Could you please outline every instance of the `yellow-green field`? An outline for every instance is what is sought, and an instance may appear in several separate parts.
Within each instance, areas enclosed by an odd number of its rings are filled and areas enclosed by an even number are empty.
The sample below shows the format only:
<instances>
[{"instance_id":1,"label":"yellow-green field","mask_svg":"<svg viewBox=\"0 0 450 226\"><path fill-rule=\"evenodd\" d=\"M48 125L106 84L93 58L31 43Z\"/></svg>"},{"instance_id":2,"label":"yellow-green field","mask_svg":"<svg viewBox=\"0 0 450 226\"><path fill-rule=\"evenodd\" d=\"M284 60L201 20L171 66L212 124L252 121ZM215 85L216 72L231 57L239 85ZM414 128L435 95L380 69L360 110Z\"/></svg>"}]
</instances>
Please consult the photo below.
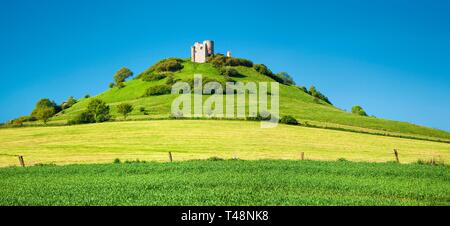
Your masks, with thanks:
<instances>
[{"instance_id":1,"label":"yellow-green field","mask_svg":"<svg viewBox=\"0 0 450 226\"><path fill-rule=\"evenodd\" d=\"M335 160L341 158L354 161L385 162L394 160L393 149L398 149L401 163L415 162L419 159L426 160L434 158L448 163L450 159L450 144L436 142L390 137L287 125L281 125L273 129L261 129L259 122L204 120L162 120L156 121L119 122L70 126L46 127L35 127L0 129L0 167L18 165L17 155L24 155L26 165L32 165L40 163L70 164L75 163L104 163L111 162L115 159L128 160L167 161L169 150L173 153L174 160L205 159L214 156L225 158L236 156L241 159L300 159L300 153L304 151L306 159L319 160Z\"/></svg>"}]
</instances>

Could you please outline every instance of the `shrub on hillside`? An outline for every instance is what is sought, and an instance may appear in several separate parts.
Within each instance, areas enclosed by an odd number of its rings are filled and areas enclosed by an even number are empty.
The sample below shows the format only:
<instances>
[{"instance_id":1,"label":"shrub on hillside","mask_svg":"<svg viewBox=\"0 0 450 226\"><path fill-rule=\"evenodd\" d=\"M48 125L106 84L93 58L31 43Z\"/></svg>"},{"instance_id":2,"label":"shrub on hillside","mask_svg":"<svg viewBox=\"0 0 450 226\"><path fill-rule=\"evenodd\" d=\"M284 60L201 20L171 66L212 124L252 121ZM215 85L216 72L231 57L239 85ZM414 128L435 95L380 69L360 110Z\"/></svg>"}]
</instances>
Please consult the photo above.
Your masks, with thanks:
<instances>
[{"instance_id":1,"label":"shrub on hillside","mask_svg":"<svg viewBox=\"0 0 450 226\"><path fill-rule=\"evenodd\" d=\"M51 108L55 110L54 111L55 114L61 110L61 107L56 104L55 102L50 100L46 98L42 99L40 99L36 104L36 105L31 114L31 116L33 116L37 117L37 112L41 109L47 108Z\"/></svg>"},{"instance_id":2,"label":"shrub on hillside","mask_svg":"<svg viewBox=\"0 0 450 226\"><path fill-rule=\"evenodd\" d=\"M238 66L251 67L253 66L253 62L249 60L241 58L239 58L227 57L221 54L217 54L209 58L208 61L210 63L215 67L220 69L221 68L227 66Z\"/></svg>"},{"instance_id":3,"label":"shrub on hillside","mask_svg":"<svg viewBox=\"0 0 450 226\"><path fill-rule=\"evenodd\" d=\"M171 92L171 86L164 84L165 85L161 85L153 86L148 88L143 96L152 96L161 95L170 94Z\"/></svg>"},{"instance_id":4,"label":"shrub on hillside","mask_svg":"<svg viewBox=\"0 0 450 226\"><path fill-rule=\"evenodd\" d=\"M364 109L361 106L357 105L355 106L353 106L351 110L353 114L355 114L361 116L368 116Z\"/></svg>"},{"instance_id":5,"label":"shrub on hillside","mask_svg":"<svg viewBox=\"0 0 450 226\"><path fill-rule=\"evenodd\" d=\"M44 124L46 124L50 118L56 114L55 109L50 107L44 107L46 108L38 109L40 110L36 112L36 117L44 122Z\"/></svg>"},{"instance_id":6,"label":"shrub on hillside","mask_svg":"<svg viewBox=\"0 0 450 226\"><path fill-rule=\"evenodd\" d=\"M89 112L85 111L75 116L75 118L71 120L70 119L68 123L69 125L80 124L95 123L95 121L94 116Z\"/></svg>"},{"instance_id":7,"label":"shrub on hillside","mask_svg":"<svg viewBox=\"0 0 450 226\"><path fill-rule=\"evenodd\" d=\"M332 104L327 97L320 92L313 86L311 86L309 91L308 93L312 96L321 100L331 105L332 105Z\"/></svg>"},{"instance_id":8,"label":"shrub on hillside","mask_svg":"<svg viewBox=\"0 0 450 226\"><path fill-rule=\"evenodd\" d=\"M94 123L98 123L107 121L111 119L110 110L109 106L103 101L98 99L94 99L89 102L89 103L86 110L78 115L72 120L71 120L67 123L72 124L77 124Z\"/></svg>"},{"instance_id":9,"label":"shrub on hillside","mask_svg":"<svg viewBox=\"0 0 450 226\"><path fill-rule=\"evenodd\" d=\"M241 58L237 58L227 57L225 64L225 66L240 66L249 67L253 67L253 62L249 60Z\"/></svg>"},{"instance_id":10,"label":"shrub on hillside","mask_svg":"<svg viewBox=\"0 0 450 226\"><path fill-rule=\"evenodd\" d=\"M228 77L237 77L241 76L239 72L234 68L228 67L224 67L220 69L221 76L222 75Z\"/></svg>"},{"instance_id":11,"label":"shrub on hillside","mask_svg":"<svg viewBox=\"0 0 450 226\"><path fill-rule=\"evenodd\" d=\"M45 98L46 99L43 99L39 100L31 114L31 116L43 121L45 125L49 119L57 113L61 111L61 106L57 105L55 102Z\"/></svg>"},{"instance_id":12,"label":"shrub on hillside","mask_svg":"<svg viewBox=\"0 0 450 226\"><path fill-rule=\"evenodd\" d=\"M251 121L266 121L271 119L271 114L269 112L263 111L265 112L256 113L258 114L254 117L246 117L246 120Z\"/></svg>"},{"instance_id":13,"label":"shrub on hillside","mask_svg":"<svg viewBox=\"0 0 450 226\"><path fill-rule=\"evenodd\" d=\"M274 74L273 73L268 67L263 64L255 64L253 67L255 71L256 71L271 78L277 82L283 84L285 83L284 79Z\"/></svg>"},{"instance_id":14,"label":"shrub on hillside","mask_svg":"<svg viewBox=\"0 0 450 226\"><path fill-rule=\"evenodd\" d=\"M124 86L123 82L124 83L126 79L132 76L133 76L133 72L129 69L125 67L122 68L116 72L116 74L112 77L114 78L114 82L115 86L119 88L123 88ZM110 85L111 87L111 84Z\"/></svg>"},{"instance_id":15,"label":"shrub on hillside","mask_svg":"<svg viewBox=\"0 0 450 226\"><path fill-rule=\"evenodd\" d=\"M293 117L289 115L285 116L284 116L280 119L280 123L291 125L297 125L299 124L297 120Z\"/></svg>"},{"instance_id":16,"label":"shrub on hillside","mask_svg":"<svg viewBox=\"0 0 450 226\"><path fill-rule=\"evenodd\" d=\"M136 79L142 79L152 75L153 74L159 74L163 72L175 72L180 70L184 68L182 64L183 60L178 58L169 58L160 61L146 70L136 77Z\"/></svg>"},{"instance_id":17,"label":"shrub on hillside","mask_svg":"<svg viewBox=\"0 0 450 226\"><path fill-rule=\"evenodd\" d=\"M14 125L18 126L23 125L24 122L28 122L37 121L37 118L33 116L21 116L17 118L16 119L10 120L8 124L13 125Z\"/></svg>"},{"instance_id":18,"label":"shrub on hillside","mask_svg":"<svg viewBox=\"0 0 450 226\"><path fill-rule=\"evenodd\" d=\"M170 74L166 73L153 73L151 74L145 74L140 78L144 81L157 81L161 80L165 78Z\"/></svg>"},{"instance_id":19,"label":"shrub on hillside","mask_svg":"<svg viewBox=\"0 0 450 226\"><path fill-rule=\"evenodd\" d=\"M61 103L61 108L62 110L67 109L71 107L78 102L77 101L77 100L71 96L71 97L68 98L67 101L65 101L62 105Z\"/></svg>"},{"instance_id":20,"label":"shrub on hillside","mask_svg":"<svg viewBox=\"0 0 450 226\"><path fill-rule=\"evenodd\" d=\"M110 109L108 105L103 101L98 99L94 99L90 101L87 107L87 112L88 112L93 115L95 122L99 123L100 122L104 122L110 120L111 116L110 113Z\"/></svg>"},{"instance_id":21,"label":"shrub on hillside","mask_svg":"<svg viewBox=\"0 0 450 226\"><path fill-rule=\"evenodd\" d=\"M264 75L268 75L272 74L272 71L269 69L263 64L254 64L253 67L256 71Z\"/></svg>"},{"instance_id":22,"label":"shrub on hillside","mask_svg":"<svg viewBox=\"0 0 450 226\"><path fill-rule=\"evenodd\" d=\"M291 77L288 73L284 72L280 72L275 75L280 78L283 82L282 83L286 85L295 85L295 81L293 80L292 75Z\"/></svg>"},{"instance_id":23,"label":"shrub on hillside","mask_svg":"<svg viewBox=\"0 0 450 226\"><path fill-rule=\"evenodd\" d=\"M218 54L214 55L215 56L209 58L208 61L210 63L215 67L220 69L221 68L225 66L226 58L224 55L220 54Z\"/></svg>"},{"instance_id":24,"label":"shrub on hillside","mask_svg":"<svg viewBox=\"0 0 450 226\"><path fill-rule=\"evenodd\" d=\"M154 72L175 72L181 70L183 67L182 63L183 61L182 59L174 58L168 58L170 59L165 59L158 62L149 69L149 71Z\"/></svg>"},{"instance_id":25,"label":"shrub on hillside","mask_svg":"<svg viewBox=\"0 0 450 226\"><path fill-rule=\"evenodd\" d=\"M117 106L118 112L119 113L123 115L124 117L125 120L128 115L128 114L133 111L133 106L130 104L126 103L122 103Z\"/></svg>"}]
</instances>

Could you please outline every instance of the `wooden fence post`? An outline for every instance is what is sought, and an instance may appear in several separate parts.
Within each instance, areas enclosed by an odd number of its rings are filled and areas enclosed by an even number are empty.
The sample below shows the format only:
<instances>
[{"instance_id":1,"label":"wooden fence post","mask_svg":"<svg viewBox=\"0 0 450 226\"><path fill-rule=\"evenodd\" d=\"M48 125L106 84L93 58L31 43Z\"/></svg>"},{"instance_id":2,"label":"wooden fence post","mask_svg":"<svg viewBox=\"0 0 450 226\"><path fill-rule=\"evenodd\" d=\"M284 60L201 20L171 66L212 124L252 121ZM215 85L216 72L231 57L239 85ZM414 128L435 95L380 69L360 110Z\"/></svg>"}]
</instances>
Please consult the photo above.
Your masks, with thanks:
<instances>
[{"instance_id":1,"label":"wooden fence post","mask_svg":"<svg viewBox=\"0 0 450 226\"><path fill-rule=\"evenodd\" d=\"M18 156L19 162L22 167L25 167L25 163L23 157L24 156Z\"/></svg>"},{"instance_id":2,"label":"wooden fence post","mask_svg":"<svg viewBox=\"0 0 450 226\"><path fill-rule=\"evenodd\" d=\"M172 154L173 153L169 152L169 161L172 162L173 161Z\"/></svg>"},{"instance_id":3,"label":"wooden fence post","mask_svg":"<svg viewBox=\"0 0 450 226\"><path fill-rule=\"evenodd\" d=\"M397 163L400 163L399 160L398 152L397 149L394 149L394 153L396 160Z\"/></svg>"},{"instance_id":4,"label":"wooden fence post","mask_svg":"<svg viewBox=\"0 0 450 226\"><path fill-rule=\"evenodd\" d=\"M304 152L301 152L301 160L304 160Z\"/></svg>"}]
</instances>

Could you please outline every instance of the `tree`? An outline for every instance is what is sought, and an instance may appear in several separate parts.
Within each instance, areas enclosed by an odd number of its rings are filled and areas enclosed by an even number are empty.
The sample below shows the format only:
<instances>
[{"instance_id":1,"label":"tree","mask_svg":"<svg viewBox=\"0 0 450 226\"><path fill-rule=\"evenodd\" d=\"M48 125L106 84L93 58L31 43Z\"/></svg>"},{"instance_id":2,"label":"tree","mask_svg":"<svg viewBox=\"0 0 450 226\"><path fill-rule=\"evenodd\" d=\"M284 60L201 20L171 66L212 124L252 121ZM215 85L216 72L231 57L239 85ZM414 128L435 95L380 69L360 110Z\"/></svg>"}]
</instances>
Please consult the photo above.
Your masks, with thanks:
<instances>
[{"instance_id":1,"label":"tree","mask_svg":"<svg viewBox=\"0 0 450 226\"><path fill-rule=\"evenodd\" d=\"M41 120L43 120L44 124L47 124L48 120L55 114L55 109L51 107L42 107L44 108L39 108L35 113L37 118Z\"/></svg>"},{"instance_id":2,"label":"tree","mask_svg":"<svg viewBox=\"0 0 450 226\"><path fill-rule=\"evenodd\" d=\"M315 87L316 86L310 86L309 93L311 95L315 97L317 96L317 91Z\"/></svg>"},{"instance_id":3,"label":"tree","mask_svg":"<svg viewBox=\"0 0 450 226\"><path fill-rule=\"evenodd\" d=\"M124 116L124 119L126 119L127 115L131 112L133 111L133 106L130 104L126 103L122 103L117 106L118 110L118 112Z\"/></svg>"},{"instance_id":4,"label":"tree","mask_svg":"<svg viewBox=\"0 0 450 226\"><path fill-rule=\"evenodd\" d=\"M132 76L133 76L133 72L129 69L125 67L124 67L119 70L118 70L114 76L114 81L116 86L120 88L123 87L123 81L124 83L126 79Z\"/></svg>"},{"instance_id":5,"label":"tree","mask_svg":"<svg viewBox=\"0 0 450 226\"><path fill-rule=\"evenodd\" d=\"M44 120L44 123L46 123L51 116L52 118L52 116L60 111L61 111L61 107L56 104L55 102L50 100L46 98L42 99L40 99L37 103L34 110L32 111L31 116ZM48 115L51 113L51 114L49 117ZM45 121L44 119L45 117Z\"/></svg>"},{"instance_id":6,"label":"tree","mask_svg":"<svg viewBox=\"0 0 450 226\"><path fill-rule=\"evenodd\" d=\"M67 105L72 106L76 103L77 103L77 100L73 97L71 95L71 98L70 96L66 102Z\"/></svg>"},{"instance_id":7,"label":"tree","mask_svg":"<svg viewBox=\"0 0 450 226\"><path fill-rule=\"evenodd\" d=\"M332 105L332 104L327 97L320 92L314 87L316 86L311 86L309 90L309 94L314 97L319 99L327 103Z\"/></svg>"},{"instance_id":8,"label":"tree","mask_svg":"<svg viewBox=\"0 0 450 226\"><path fill-rule=\"evenodd\" d=\"M283 84L288 85L295 85L295 81L293 80L292 76L291 76L286 72L280 72L275 75L279 77L283 80Z\"/></svg>"},{"instance_id":9,"label":"tree","mask_svg":"<svg viewBox=\"0 0 450 226\"><path fill-rule=\"evenodd\" d=\"M98 99L94 99L90 101L87 107L87 112L92 115L93 118L95 122L103 122L107 121L111 118L110 111L109 113L110 109L109 106L103 101Z\"/></svg>"},{"instance_id":10,"label":"tree","mask_svg":"<svg viewBox=\"0 0 450 226\"><path fill-rule=\"evenodd\" d=\"M93 115L90 113L86 111L84 112L83 112L76 117L74 121L75 123L73 124L78 124L91 123L95 123L95 119Z\"/></svg>"},{"instance_id":11,"label":"tree","mask_svg":"<svg viewBox=\"0 0 450 226\"><path fill-rule=\"evenodd\" d=\"M356 114L362 116L368 116L364 109L361 106L357 105L355 106L353 106L351 111L352 111L353 114Z\"/></svg>"},{"instance_id":12,"label":"tree","mask_svg":"<svg viewBox=\"0 0 450 226\"><path fill-rule=\"evenodd\" d=\"M111 117L110 113L110 109L108 105L103 101L98 99L92 99L89 103L86 110L82 112L78 115L72 120L69 121L68 124L73 124L98 123L108 121Z\"/></svg>"},{"instance_id":13,"label":"tree","mask_svg":"<svg viewBox=\"0 0 450 226\"><path fill-rule=\"evenodd\" d=\"M263 64L254 64L253 67L256 71L264 75L268 75L267 76L273 75L272 71L269 69Z\"/></svg>"},{"instance_id":14,"label":"tree","mask_svg":"<svg viewBox=\"0 0 450 226\"><path fill-rule=\"evenodd\" d=\"M77 101L77 100L71 96L71 97L68 98L66 102L61 105L61 109L63 110L69 108L78 102Z\"/></svg>"}]
</instances>

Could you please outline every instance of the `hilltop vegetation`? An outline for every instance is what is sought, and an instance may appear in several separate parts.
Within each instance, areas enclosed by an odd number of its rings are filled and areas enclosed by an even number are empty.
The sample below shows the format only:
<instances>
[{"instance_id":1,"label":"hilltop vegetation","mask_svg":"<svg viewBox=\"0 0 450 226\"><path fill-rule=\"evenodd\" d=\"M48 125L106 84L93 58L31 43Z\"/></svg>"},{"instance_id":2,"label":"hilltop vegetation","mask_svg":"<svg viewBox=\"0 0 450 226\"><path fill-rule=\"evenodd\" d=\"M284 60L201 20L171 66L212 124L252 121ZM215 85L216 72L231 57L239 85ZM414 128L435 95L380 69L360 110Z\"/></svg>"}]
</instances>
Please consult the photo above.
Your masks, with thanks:
<instances>
[{"instance_id":1,"label":"hilltop vegetation","mask_svg":"<svg viewBox=\"0 0 450 226\"><path fill-rule=\"evenodd\" d=\"M284 116L290 116L296 119L300 125L313 126L379 134L439 140L450 140L450 132L429 128L408 123L363 116L344 111L333 106L331 101L313 85L309 90L302 86L297 86L287 73L273 73L269 68L262 64L256 64L246 59L230 58L218 54L206 63L202 64L193 63L188 60L176 58L171 58L158 62L131 80L121 82L121 86L116 85L104 92L93 97L86 96L62 111L57 111L55 115L47 120L49 124L64 124L78 117L85 111L92 100L97 99L106 103L110 108L111 119L122 119L123 114L119 112L117 106L124 103L132 105L133 111L129 113L128 120L158 119L171 117L171 103L177 96L170 94L171 85L178 81L193 83L193 74L202 74L205 82L214 81L224 84L231 81L240 82L261 82L280 81L280 118ZM21 123L30 124L26 119L22 119ZM131 75L127 70L125 75ZM247 109L250 103L246 103ZM146 111L141 111L142 107Z\"/></svg>"}]
</instances>

